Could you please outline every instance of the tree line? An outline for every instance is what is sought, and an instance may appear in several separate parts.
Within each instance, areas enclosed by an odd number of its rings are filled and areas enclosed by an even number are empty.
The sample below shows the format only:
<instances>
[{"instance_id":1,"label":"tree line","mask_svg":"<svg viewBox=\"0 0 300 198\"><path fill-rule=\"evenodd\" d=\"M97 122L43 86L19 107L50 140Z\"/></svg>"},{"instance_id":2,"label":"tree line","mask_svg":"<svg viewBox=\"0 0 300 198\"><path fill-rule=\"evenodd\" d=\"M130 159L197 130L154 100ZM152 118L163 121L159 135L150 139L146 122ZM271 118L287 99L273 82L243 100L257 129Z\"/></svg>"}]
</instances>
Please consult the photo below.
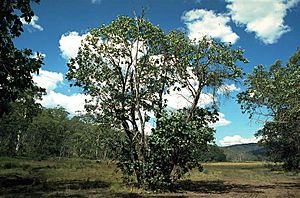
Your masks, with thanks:
<instances>
[{"instance_id":1,"label":"tree line","mask_svg":"<svg viewBox=\"0 0 300 198\"><path fill-rule=\"evenodd\" d=\"M119 144L125 139L118 130L112 128L106 124L97 122L93 116L89 114L78 115L71 117L67 111L63 107L49 108L45 108L37 105L34 110L19 103L10 104L11 109L7 114L3 115L0 121L1 132L0 135L0 156L27 157L37 159L45 159L51 157L74 157L98 160L115 160L121 152ZM211 145L207 153L200 161L225 161L226 157L222 151L217 146Z\"/></svg>"},{"instance_id":2,"label":"tree line","mask_svg":"<svg viewBox=\"0 0 300 198\"><path fill-rule=\"evenodd\" d=\"M1 118L0 123L1 128L0 139L0 155L5 156L23 156L38 159L44 159L50 157L76 157L101 160L114 159L116 154L118 151L118 141L121 141L120 133L104 124L96 123L93 117L89 115L82 115L70 117L65 109L61 107L47 109L40 107L35 109L35 112L29 112L33 110L16 103L10 105L12 110Z\"/></svg>"}]
</instances>

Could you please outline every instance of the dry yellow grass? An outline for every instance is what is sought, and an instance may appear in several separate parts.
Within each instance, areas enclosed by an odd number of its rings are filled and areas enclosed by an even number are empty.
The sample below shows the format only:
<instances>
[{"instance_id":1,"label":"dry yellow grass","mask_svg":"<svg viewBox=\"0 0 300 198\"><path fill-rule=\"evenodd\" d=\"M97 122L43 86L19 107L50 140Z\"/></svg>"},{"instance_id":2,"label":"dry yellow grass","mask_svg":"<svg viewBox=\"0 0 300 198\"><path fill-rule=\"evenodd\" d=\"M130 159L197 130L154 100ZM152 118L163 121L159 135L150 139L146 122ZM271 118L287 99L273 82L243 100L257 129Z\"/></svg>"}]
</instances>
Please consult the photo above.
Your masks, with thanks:
<instances>
[{"instance_id":1,"label":"dry yellow grass","mask_svg":"<svg viewBox=\"0 0 300 198\"><path fill-rule=\"evenodd\" d=\"M203 173L196 170L192 171L179 181L176 185L177 192L171 193L159 193L149 192L122 184L122 177L121 173L116 171L116 165L112 162L104 162L100 163L92 160L70 159L54 159L42 161L37 161L21 159L0 158L0 197L300 197L300 173L289 173L282 171L278 165L259 162L231 163L227 162L223 163L205 163Z\"/></svg>"}]
</instances>

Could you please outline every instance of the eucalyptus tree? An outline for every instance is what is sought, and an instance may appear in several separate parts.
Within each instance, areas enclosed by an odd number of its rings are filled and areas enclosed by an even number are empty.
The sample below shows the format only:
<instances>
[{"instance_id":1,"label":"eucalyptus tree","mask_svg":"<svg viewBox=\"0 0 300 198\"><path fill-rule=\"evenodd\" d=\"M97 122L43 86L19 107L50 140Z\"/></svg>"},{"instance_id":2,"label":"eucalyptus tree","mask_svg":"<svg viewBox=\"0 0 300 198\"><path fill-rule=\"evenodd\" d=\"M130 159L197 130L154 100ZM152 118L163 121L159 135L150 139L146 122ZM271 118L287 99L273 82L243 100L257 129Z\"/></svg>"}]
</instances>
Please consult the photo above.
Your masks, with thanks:
<instances>
[{"instance_id":1,"label":"eucalyptus tree","mask_svg":"<svg viewBox=\"0 0 300 198\"><path fill-rule=\"evenodd\" d=\"M242 71L237 65L238 61L247 62L241 49L232 50L230 45L219 43L211 39L205 38L198 41L191 41L182 33L178 31L173 31L167 34L143 18L131 18L122 16L108 24L91 30L83 41L76 58L70 60L68 76L69 80L73 80L74 85L83 87L84 92L91 96L91 100L87 101L86 109L111 124L111 128L120 129L125 133L124 141L119 142L122 149L118 159L120 167L125 174L130 175L134 174L139 184L145 187L155 188L159 186L167 187L186 172L198 164L199 151L204 150L208 142L213 140L214 130L207 125L217 121L217 103L213 102L206 108L202 103L203 93L214 98L217 89L232 80L236 80L242 75ZM178 109L170 108L170 97L175 93L187 100L187 105Z\"/></svg>"},{"instance_id":2,"label":"eucalyptus tree","mask_svg":"<svg viewBox=\"0 0 300 198\"><path fill-rule=\"evenodd\" d=\"M169 53L171 54L172 60L169 64L174 70L174 83L170 86L165 94L166 98L170 99L169 95L178 94L187 101L186 106L173 112L164 112L161 118L157 118L156 127L149 138L150 150L150 161L155 165L156 169L150 166L149 171L151 176L148 183L152 183L167 186L177 180L185 173L195 167L203 170L199 162L207 150L207 143L213 141L214 130L208 126L218 120L218 104L216 100L216 96L218 89L226 86L230 81L237 81L242 75L242 69L237 66L238 61L246 63L247 61L243 56L243 50L239 49L235 50L231 49L231 45L218 42L206 37L199 40L189 40L182 32L174 31L167 35ZM211 100L208 105L206 100ZM157 178L153 175L159 175Z\"/></svg>"},{"instance_id":3,"label":"eucalyptus tree","mask_svg":"<svg viewBox=\"0 0 300 198\"><path fill-rule=\"evenodd\" d=\"M275 161L280 161L284 162L284 167L289 170L296 169L300 169L300 86L300 50L298 50L289 60L285 66L281 61L277 61L268 68L265 68L262 64L255 67L252 73L248 74L245 84L248 89L237 96L244 112L249 113L250 117L255 116L259 116L258 119L265 121L263 129L259 130L256 135L262 138L261 143L267 147L271 158Z\"/></svg>"},{"instance_id":4,"label":"eucalyptus tree","mask_svg":"<svg viewBox=\"0 0 300 198\"><path fill-rule=\"evenodd\" d=\"M69 126L68 127L69 122L68 113L64 108L60 107L55 107L57 108L52 108L48 109L44 108L39 112L37 116L35 116L29 124L26 135L24 138L24 153L28 156L38 158L44 158L52 156L62 156L64 153L65 144L70 135Z\"/></svg>"},{"instance_id":5,"label":"eucalyptus tree","mask_svg":"<svg viewBox=\"0 0 300 198\"><path fill-rule=\"evenodd\" d=\"M116 159L116 155L120 148L116 146L116 141L117 143L123 134L111 128L109 124L104 123L100 122L95 122L94 116L90 114L84 114L75 116L69 120L67 126L68 134L64 143L64 156L82 157L85 158L101 160Z\"/></svg>"},{"instance_id":6,"label":"eucalyptus tree","mask_svg":"<svg viewBox=\"0 0 300 198\"><path fill-rule=\"evenodd\" d=\"M24 95L28 94L27 99L25 100L10 103L9 106L8 112L4 114L0 120L0 155L11 156L20 155L24 154L24 139L27 134L27 130L32 120L41 110L41 105L36 103L32 97L32 93L24 93Z\"/></svg>"},{"instance_id":7,"label":"eucalyptus tree","mask_svg":"<svg viewBox=\"0 0 300 198\"><path fill-rule=\"evenodd\" d=\"M128 148L130 152L126 160L132 164L139 183L142 183L142 170L141 166L145 159L146 145L145 124L150 118L151 111L155 113L161 112L163 108L162 96L167 86L169 85L172 71L169 65L165 64L170 58L168 54L165 36L162 30L142 18L138 19L124 17L120 17L108 25L92 30L86 38L76 58L70 61L68 77L76 80L75 85L82 86L85 92L92 96L92 100L87 106L87 110L96 112L101 116L105 116L114 127L123 129L127 138L123 146ZM164 59L160 58L165 53Z\"/></svg>"}]
</instances>

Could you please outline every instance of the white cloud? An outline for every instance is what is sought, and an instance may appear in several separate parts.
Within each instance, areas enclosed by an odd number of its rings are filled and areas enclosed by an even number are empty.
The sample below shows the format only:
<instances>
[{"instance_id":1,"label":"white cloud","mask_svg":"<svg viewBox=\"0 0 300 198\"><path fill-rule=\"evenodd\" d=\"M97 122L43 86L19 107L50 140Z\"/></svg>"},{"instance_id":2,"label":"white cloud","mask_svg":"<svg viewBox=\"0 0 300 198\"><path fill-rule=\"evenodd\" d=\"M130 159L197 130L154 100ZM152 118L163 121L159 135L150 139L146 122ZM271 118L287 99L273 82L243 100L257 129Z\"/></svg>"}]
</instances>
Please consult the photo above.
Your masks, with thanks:
<instances>
[{"instance_id":1,"label":"white cloud","mask_svg":"<svg viewBox=\"0 0 300 198\"><path fill-rule=\"evenodd\" d=\"M189 38L192 39L200 39L204 37L204 36L208 36L216 39L220 39L223 42L229 42L234 43L240 38L237 34L233 32L231 28L228 24L230 21L230 17L225 14L218 14L213 11L209 11L202 9L196 9L186 12L182 17L182 19L187 26L189 33Z\"/></svg>"},{"instance_id":2,"label":"white cloud","mask_svg":"<svg viewBox=\"0 0 300 198\"><path fill-rule=\"evenodd\" d=\"M229 3L227 6L232 19L236 24L244 26L245 24L247 32L254 32L257 38L261 40L266 44L271 44L276 43L279 38L284 34L290 31L290 27L284 24L284 18L287 14L287 10L291 8L297 4L300 0L246 0L225 0Z\"/></svg>"},{"instance_id":3,"label":"white cloud","mask_svg":"<svg viewBox=\"0 0 300 198\"><path fill-rule=\"evenodd\" d=\"M74 94L69 96L61 93L58 93L52 90L48 92L47 95L43 96L43 98L40 102L42 106L49 108L52 108L58 106L58 105L64 107L71 115L75 115L78 111L84 112L85 99L89 99L87 98L89 97L83 94Z\"/></svg>"},{"instance_id":4,"label":"white cloud","mask_svg":"<svg viewBox=\"0 0 300 198\"><path fill-rule=\"evenodd\" d=\"M45 56L47 55L39 52L33 52L33 53L31 57L32 58L36 58L34 59L38 58L38 55L42 57L43 58L47 57Z\"/></svg>"},{"instance_id":5,"label":"white cloud","mask_svg":"<svg viewBox=\"0 0 300 198\"><path fill-rule=\"evenodd\" d=\"M181 109L185 107L191 107L192 105L192 100L193 98L190 92L185 88L181 88L181 90L179 91L175 90L174 92L173 87L171 87L170 90L170 94L168 94L164 95L163 99L167 99L167 106L172 109ZM199 101L198 106L203 107L206 105L213 103L214 98L212 94L206 93L201 93ZM175 85L178 86L178 84Z\"/></svg>"},{"instance_id":6,"label":"white cloud","mask_svg":"<svg viewBox=\"0 0 300 198\"><path fill-rule=\"evenodd\" d=\"M51 90L54 90L58 85L58 84L63 82L63 75L62 73L54 72L43 70L42 69L39 71L39 75L34 74L33 77L33 81L39 86L46 89L47 92Z\"/></svg>"},{"instance_id":7,"label":"white cloud","mask_svg":"<svg viewBox=\"0 0 300 198\"><path fill-rule=\"evenodd\" d=\"M222 86L218 88L217 93L220 94L224 94L229 93L235 91L240 91L240 88L238 88L234 85L236 84L233 84L229 85L222 85Z\"/></svg>"},{"instance_id":8,"label":"white cloud","mask_svg":"<svg viewBox=\"0 0 300 198\"><path fill-rule=\"evenodd\" d=\"M58 105L64 107L71 115L75 115L77 111L85 112L84 111L85 99L91 98L83 94L78 94L78 93L71 95L66 95L54 91L60 83L63 83L63 74L58 72L53 72L44 70L40 70L38 75L34 74L33 77L34 82L39 86L45 88L47 93L47 94L42 97L42 100L36 101L38 102L43 106L48 108L52 108L58 106Z\"/></svg>"},{"instance_id":9,"label":"white cloud","mask_svg":"<svg viewBox=\"0 0 300 198\"><path fill-rule=\"evenodd\" d=\"M42 31L44 30L42 26L38 24L37 23L37 22L39 18L38 16L34 15L29 23L24 20L26 19L22 18L20 19L22 23L23 24L28 25L34 28L35 29L40 30L38 31Z\"/></svg>"},{"instance_id":10,"label":"white cloud","mask_svg":"<svg viewBox=\"0 0 300 198\"><path fill-rule=\"evenodd\" d=\"M77 54L82 41L87 35L88 34L79 35L79 33L73 31L62 35L59 41L59 46L61 53L62 57L68 60L71 58L77 57L76 56Z\"/></svg>"},{"instance_id":11,"label":"white cloud","mask_svg":"<svg viewBox=\"0 0 300 198\"><path fill-rule=\"evenodd\" d=\"M221 140L219 142L221 146L228 146L238 144L256 143L262 138L251 137L249 138L244 138L239 135L235 135L233 136L226 136Z\"/></svg>"},{"instance_id":12,"label":"white cloud","mask_svg":"<svg viewBox=\"0 0 300 198\"><path fill-rule=\"evenodd\" d=\"M145 134L149 136L150 135L152 134L152 129L155 128L152 123L148 122L145 123L145 127L144 131L145 129Z\"/></svg>"},{"instance_id":13,"label":"white cloud","mask_svg":"<svg viewBox=\"0 0 300 198\"><path fill-rule=\"evenodd\" d=\"M218 118L219 120L215 123L213 123L209 124L209 128L210 127L216 128L217 127L229 125L229 124L232 122L226 119L224 114L220 112L218 112L219 116L218 114Z\"/></svg>"},{"instance_id":14,"label":"white cloud","mask_svg":"<svg viewBox=\"0 0 300 198\"><path fill-rule=\"evenodd\" d=\"M91 0L91 3L96 4L100 4L102 0Z\"/></svg>"}]
</instances>

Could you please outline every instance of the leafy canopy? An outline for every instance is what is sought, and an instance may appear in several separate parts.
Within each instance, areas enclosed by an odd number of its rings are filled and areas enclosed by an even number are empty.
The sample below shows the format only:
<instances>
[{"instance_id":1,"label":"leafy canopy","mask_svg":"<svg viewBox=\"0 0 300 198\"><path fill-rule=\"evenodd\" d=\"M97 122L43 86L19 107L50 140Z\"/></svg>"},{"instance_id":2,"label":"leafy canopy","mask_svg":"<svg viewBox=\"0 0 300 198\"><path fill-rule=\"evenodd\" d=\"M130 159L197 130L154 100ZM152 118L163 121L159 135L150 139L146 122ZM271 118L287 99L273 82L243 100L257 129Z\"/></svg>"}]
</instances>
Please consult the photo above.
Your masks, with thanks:
<instances>
[{"instance_id":1,"label":"leafy canopy","mask_svg":"<svg viewBox=\"0 0 300 198\"><path fill-rule=\"evenodd\" d=\"M243 56L243 50L239 49L235 50L228 45L206 38L196 41L189 40L184 33L177 31L166 33L142 17L133 18L121 16L107 25L103 25L90 31L82 44L76 58L70 60L68 65L69 69L67 76L72 81L74 85L83 87L85 93L91 96L91 100L87 101L86 108L89 112L96 114L100 120L106 120L112 128L117 129L125 135L124 140L120 142L121 150L118 160L119 166L125 175L135 175L139 185L149 188L168 187L190 169L199 165L198 160L202 152L206 149L207 143L212 141L214 130L208 127L209 123L217 122L217 104L214 99L218 88L231 81L236 81L242 74L242 70L237 66L237 61L248 62ZM181 96L189 104L185 107L177 109L171 108L168 100L174 93ZM210 105L204 108L201 104L203 95L211 97L213 101Z\"/></svg>"},{"instance_id":2,"label":"leafy canopy","mask_svg":"<svg viewBox=\"0 0 300 198\"><path fill-rule=\"evenodd\" d=\"M37 57L33 57L33 52L29 49L19 50L14 46L13 39L20 36L23 31L22 24L20 19L24 18L26 22L30 22L34 14L30 6L31 0L2 0L0 3L0 76L0 117L9 110L9 103L18 100L25 100L28 98L23 95L29 96L23 93L26 92L34 93L33 98L35 95L39 96L44 90L35 85L32 79L32 74L37 73L43 62L43 57L38 54ZM38 3L40 0L34 0L32 1Z\"/></svg>"},{"instance_id":3,"label":"leafy canopy","mask_svg":"<svg viewBox=\"0 0 300 198\"><path fill-rule=\"evenodd\" d=\"M300 169L300 149L299 145L300 139L300 89L300 50L298 50L289 60L287 64L283 65L281 61L277 61L267 69L261 65L257 66L252 73L248 75L245 84L247 86L247 90L239 94L238 99L242 106L243 111L249 113L251 117L257 115L261 118L267 118L263 129L257 132L257 136L261 136L262 138L261 142L269 149L269 153L275 161L282 161L287 169Z\"/></svg>"}]
</instances>

